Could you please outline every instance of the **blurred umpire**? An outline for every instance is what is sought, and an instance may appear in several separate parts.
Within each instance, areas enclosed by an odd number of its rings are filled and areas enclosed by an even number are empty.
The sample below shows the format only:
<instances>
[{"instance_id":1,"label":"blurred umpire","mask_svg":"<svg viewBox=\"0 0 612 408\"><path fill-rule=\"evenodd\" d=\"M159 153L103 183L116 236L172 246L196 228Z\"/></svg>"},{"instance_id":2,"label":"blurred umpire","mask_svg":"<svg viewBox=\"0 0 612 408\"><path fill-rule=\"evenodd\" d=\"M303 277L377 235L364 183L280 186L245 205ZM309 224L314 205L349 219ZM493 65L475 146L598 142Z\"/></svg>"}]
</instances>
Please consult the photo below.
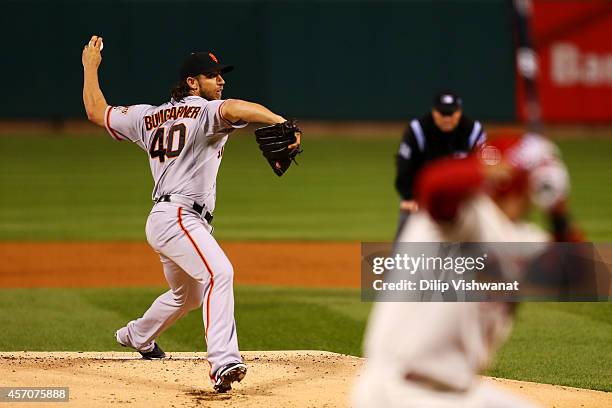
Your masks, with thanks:
<instances>
[{"instance_id":1,"label":"blurred umpire","mask_svg":"<svg viewBox=\"0 0 612 408\"><path fill-rule=\"evenodd\" d=\"M447 156L463 157L485 142L486 134L481 123L470 118L463 114L463 103L461 97L452 91L445 91L436 95L430 112L418 119L411 120L403 136L397 156L397 172L395 184L397 190L401 197L399 222L396 236L398 236L409 214L416 211L418 207L413 195L413 185L417 174L425 164L439 158Z\"/></svg>"}]
</instances>

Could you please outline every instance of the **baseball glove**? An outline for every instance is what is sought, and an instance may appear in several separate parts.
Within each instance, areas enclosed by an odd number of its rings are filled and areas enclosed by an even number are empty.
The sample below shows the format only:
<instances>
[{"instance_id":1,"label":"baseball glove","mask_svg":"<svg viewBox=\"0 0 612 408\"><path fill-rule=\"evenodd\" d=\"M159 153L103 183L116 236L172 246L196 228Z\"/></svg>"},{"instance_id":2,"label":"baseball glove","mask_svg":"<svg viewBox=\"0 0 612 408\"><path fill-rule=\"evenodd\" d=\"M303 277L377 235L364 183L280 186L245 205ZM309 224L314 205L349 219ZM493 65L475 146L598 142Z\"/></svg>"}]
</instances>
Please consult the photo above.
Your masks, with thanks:
<instances>
[{"instance_id":1,"label":"baseball glove","mask_svg":"<svg viewBox=\"0 0 612 408\"><path fill-rule=\"evenodd\" d=\"M271 166L275 174L279 177L283 175L290 166L292 161L295 161L296 156L302 152L300 145L291 149L288 147L298 141L297 137L301 135L301 131L294 120L290 120L278 124L262 127L255 130L256 140L264 156Z\"/></svg>"}]
</instances>

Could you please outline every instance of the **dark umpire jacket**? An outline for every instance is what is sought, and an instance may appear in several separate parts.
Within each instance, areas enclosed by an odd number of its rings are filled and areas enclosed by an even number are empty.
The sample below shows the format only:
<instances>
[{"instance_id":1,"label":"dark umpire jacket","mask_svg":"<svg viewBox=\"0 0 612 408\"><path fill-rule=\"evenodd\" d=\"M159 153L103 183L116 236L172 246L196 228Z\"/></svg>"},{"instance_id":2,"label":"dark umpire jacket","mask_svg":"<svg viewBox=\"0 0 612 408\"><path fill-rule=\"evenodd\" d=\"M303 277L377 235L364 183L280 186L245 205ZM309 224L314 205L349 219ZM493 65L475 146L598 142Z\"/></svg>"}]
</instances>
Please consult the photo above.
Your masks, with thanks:
<instances>
[{"instance_id":1,"label":"dark umpire jacket","mask_svg":"<svg viewBox=\"0 0 612 408\"><path fill-rule=\"evenodd\" d=\"M451 132L443 132L435 125L432 115L428 114L418 119L412 120L404 133L397 157L397 174L395 184L396 188L403 200L414 200L413 189L416 175L425 164L436 159L447 156L464 157L486 140L486 134L481 123L462 115L458 126Z\"/></svg>"}]
</instances>

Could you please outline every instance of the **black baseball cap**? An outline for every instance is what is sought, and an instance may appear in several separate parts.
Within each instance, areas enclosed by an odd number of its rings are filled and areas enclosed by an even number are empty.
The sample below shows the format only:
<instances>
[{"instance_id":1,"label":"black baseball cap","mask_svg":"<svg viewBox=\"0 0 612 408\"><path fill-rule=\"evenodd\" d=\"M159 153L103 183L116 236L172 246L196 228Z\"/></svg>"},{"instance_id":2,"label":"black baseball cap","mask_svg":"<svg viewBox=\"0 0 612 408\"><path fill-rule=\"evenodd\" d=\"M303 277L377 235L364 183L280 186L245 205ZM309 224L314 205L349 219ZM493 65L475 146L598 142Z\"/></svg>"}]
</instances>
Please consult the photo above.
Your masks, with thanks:
<instances>
[{"instance_id":1,"label":"black baseball cap","mask_svg":"<svg viewBox=\"0 0 612 408\"><path fill-rule=\"evenodd\" d=\"M455 93L451 91L444 91L437 94L434 98L432 107L443 115L447 116L451 115L457 111L457 110L462 109L462 100L460 96Z\"/></svg>"},{"instance_id":2,"label":"black baseball cap","mask_svg":"<svg viewBox=\"0 0 612 408\"><path fill-rule=\"evenodd\" d=\"M181 66L180 73L180 79L185 79L188 77L194 77L200 74L208 74L216 72L226 73L233 70L234 66L228 65L220 64L216 56L211 52L192 52L186 57Z\"/></svg>"}]
</instances>

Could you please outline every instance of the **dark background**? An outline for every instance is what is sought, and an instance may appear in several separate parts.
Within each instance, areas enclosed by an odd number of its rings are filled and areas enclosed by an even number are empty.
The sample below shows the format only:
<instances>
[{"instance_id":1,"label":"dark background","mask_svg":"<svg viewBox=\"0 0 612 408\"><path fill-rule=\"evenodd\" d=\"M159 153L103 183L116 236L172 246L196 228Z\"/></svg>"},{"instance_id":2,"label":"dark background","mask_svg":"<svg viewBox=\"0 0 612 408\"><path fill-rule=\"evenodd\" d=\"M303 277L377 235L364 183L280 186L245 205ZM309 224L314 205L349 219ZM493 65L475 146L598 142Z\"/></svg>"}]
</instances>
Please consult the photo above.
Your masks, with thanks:
<instances>
[{"instance_id":1,"label":"dark background","mask_svg":"<svg viewBox=\"0 0 612 408\"><path fill-rule=\"evenodd\" d=\"M175 79L180 61L190 50L213 51L222 62L235 64L236 70L226 76L227 83L224 98L234 97L261 102L284 114L305 119L363 119L374 120L403 119L427 109L433 93L446 87L455 89L464 96L466 112L485 120L505 121L515 119L515 84L509 3L503 0L407 1L132 1L3 1L0 29L2 39L2 106L0 118L60 120L83 117L81 49L93 33L104 37L103 61L100 73L101 86L110 104L161 103L168 99L168 91Z\"/></svg>"}]
</instances>

